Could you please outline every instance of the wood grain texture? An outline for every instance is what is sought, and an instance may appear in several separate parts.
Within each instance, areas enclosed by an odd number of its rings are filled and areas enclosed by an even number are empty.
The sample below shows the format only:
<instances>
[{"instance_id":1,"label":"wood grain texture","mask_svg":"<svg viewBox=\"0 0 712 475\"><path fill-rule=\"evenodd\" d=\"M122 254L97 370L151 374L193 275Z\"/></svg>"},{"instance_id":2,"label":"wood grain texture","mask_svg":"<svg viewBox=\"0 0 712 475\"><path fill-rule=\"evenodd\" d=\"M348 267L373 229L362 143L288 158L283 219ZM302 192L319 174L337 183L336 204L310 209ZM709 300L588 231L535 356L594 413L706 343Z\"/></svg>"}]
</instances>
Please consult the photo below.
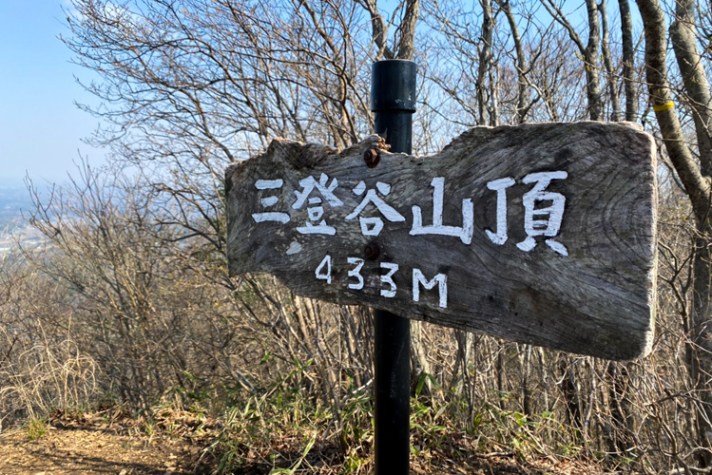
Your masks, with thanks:
<instances>
[{"instance_id":1,"label":"wood grain texture","mask_svg":"<svg viewBox=\"0 0 712 475\"><path fill-rule=\"evenodd\" d=\"M324 146L275 140L264 154L230 167L225 175L228 200L228 254L230 273L271 272L298 294L334 302L374 306L407 317L485 333L506 339L611 359L631 359L649 353L652 341L655 301L656 196L654 147L652 138L631 124L586 122L573 124L532 124L513 127L477 128L467 131L435 156L417 157L380 151L380 162L373 169L365 166L363 153L383 146L378 137L371 137L341 152ZM516 246L526 240L524 200L537 184L534 173L564 171L567 178L551 179L539 199L530 209L546 209L554 195L566 198L559 232L552 238L564 248L548 246L544 236L534 236L535 247L527 252ZM415 205L421 207L423 226L433 223L434 177L444 178L443 225L462 226L464 200L471 199L474 217L471 241L452 235L412 235ZM348 219L364 198L357 185L363 181L367 189L376 190L378 182L390 184L389 194L377 194L404 219L385 222L379 236L364 236L357 218ZM340 205L333 206L316 191L309 196L323 202L295 208L303 187L299 182L311 176L318 181L323 173ZM486 232L501 230L496 212L503 196L487 184L508 177L515 183L506 188L507 241L498 245ZM303 234L298 231L310 220L308 206L322 206L324 222L335 230L333 235ZM414 268L428 280L439 274L446 276L447 297L445 309L438 285L430 290L418 285L419 301L414 303ZM399 265L392 278L397 290L383 280L383 262ZM283 222L257 221L254 213L279 212ZM364 260L360 274L365 281L362 290L348 287L358 285L354 258ZM326 266L322 266L320 280L315 272L326 255L331 256L330 283L326 278ZM257 189L257 180L282 180L281 187L271 181L271 188ZM361 216L383 216L369 204ZM263 201L273 195L275 204Z\"/></svg>"}]
</instances>

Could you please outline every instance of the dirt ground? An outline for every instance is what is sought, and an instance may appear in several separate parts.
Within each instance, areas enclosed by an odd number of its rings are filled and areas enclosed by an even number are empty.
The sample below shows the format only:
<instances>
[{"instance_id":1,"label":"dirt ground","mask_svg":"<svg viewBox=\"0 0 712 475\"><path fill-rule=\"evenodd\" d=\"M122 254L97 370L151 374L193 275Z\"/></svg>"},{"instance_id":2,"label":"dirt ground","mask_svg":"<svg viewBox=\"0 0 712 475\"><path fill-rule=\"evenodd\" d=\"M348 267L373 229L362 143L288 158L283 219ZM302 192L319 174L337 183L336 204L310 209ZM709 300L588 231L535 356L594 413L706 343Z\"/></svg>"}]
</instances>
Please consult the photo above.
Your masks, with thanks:
<instances>
[{"instance_id":1,"label":"dirt ground","mask_svg":"<svg viewBox=\"0 0 712 475\"><path fill-rule=\"evenodd\" d=\"M34 475L97 474L132 475L145 474L190 474L204 472L199 463L203 445L190 438L183 437L179 434L174 436L158 435L147 435L145 430L121 423L116 423L103 419L93 420L82 417L74 419L55 419L46 424L44 435L31 439L27 428L19 428L0 433L0 475L28 474Z\"/></svg>"},{"instance_id":2,"label":"dirt ground","mask_svg":"<svg viewBox=\"0 0 712 475\"><path fill-rule=\"evenodd\" d=\"M208 474L213 470L202 455L210 440L210 433L201 433L192 419L175 421L175 414L171 414L171 424L158 424L154 432L142 421L123 420L116 422L104 417L52 418L40 437L31 438L27 426L0 433L0 475L47 475L92 474L135 475L144 474ZM458 459L440 451L421 453L411 461L412 475L449 474L478 475L585 475L601 473L596 467L578 463L540 459L525 463L510 454L478 455L465 444L458 443ZM266 475L272 467L265 465L263 456L252 460L246 460L238 474L243 475ZM312 466L313 470L300 473L336 473L334 468Z\"/></svg>"},{"instance_id":3,"label":"dirt ground","mask_svg":"<svg viewBox=\"0 0 712 475\"><path fill-rule=\"evenodd\" d=\"M51 428L44 437L33 441L28 440L25 431L15 431L0 435L0 474L57 475L87 473L101 473L127 475L140 474L185 474L194 473L194 455L189 447L176 441L152 440L146 437L139 438L91 429L61 430Z\"/></svg>"}]
</instances>

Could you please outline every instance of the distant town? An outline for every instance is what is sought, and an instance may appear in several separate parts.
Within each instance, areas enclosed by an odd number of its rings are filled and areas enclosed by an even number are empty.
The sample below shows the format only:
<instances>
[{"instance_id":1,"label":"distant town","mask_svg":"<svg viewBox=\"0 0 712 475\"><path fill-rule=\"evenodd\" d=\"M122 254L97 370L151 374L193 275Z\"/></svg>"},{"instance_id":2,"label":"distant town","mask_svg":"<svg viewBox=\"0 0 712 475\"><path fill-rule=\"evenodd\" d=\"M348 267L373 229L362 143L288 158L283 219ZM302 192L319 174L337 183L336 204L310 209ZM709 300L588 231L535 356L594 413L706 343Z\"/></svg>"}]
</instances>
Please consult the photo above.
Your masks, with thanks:
<instances>
[{"instance_id":1,"label":"distant town","mask_svg":"<svg viewBox=\"0 0 712 475\"><path fill-rule=\"evenodd\" d=\"M0 254L6 253L18 247L18 242L25 246L35 247L42 242L42 235L31 226L28 220L33 206L29 193L25 184L21 181L0 180Z\"/></svg>"}]
</instances>

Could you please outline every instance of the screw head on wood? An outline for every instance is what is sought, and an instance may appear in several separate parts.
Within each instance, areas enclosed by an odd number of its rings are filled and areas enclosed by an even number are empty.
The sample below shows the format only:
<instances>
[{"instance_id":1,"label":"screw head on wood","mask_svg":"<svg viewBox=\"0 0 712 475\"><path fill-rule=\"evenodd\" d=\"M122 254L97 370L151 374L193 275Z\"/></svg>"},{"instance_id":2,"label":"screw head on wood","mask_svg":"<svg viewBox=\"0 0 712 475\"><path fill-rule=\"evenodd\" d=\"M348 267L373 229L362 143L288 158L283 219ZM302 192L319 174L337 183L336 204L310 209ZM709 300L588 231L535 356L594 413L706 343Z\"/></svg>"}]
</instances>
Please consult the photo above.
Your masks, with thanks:
<instances>
[{"instance_id":1,"label":"screw head on wood","mask_svg":"<svg viewBox=\"0 0 712 475\"><path fill-rule=\"evenodd\" d=\"M381 250L379 245L375 241L367 244L364 248L364 255L367 260L376 260L380 256Z\"/></svg>"},{"instance_id":2,"label":"screw head on wood","mask_svg":"<svg viewBox=\"0 0 712 475\"><path fill-rule=\"evenodd\" d=\"M365 163L369 168L373 168L377 166L380 161L380 153L378 149L374 148L369 148L364 152L363 156Z\"/></svg>"}]
</instances>

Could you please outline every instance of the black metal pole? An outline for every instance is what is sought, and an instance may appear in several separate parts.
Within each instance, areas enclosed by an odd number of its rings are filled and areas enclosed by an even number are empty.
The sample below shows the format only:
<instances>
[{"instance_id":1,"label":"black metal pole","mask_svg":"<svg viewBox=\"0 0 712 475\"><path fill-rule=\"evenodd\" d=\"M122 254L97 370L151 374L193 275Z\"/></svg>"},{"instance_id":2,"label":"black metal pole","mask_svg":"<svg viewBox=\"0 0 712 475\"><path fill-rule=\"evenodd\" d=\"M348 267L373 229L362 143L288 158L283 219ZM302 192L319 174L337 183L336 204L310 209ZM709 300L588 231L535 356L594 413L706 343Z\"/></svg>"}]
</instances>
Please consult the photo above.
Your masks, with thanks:
<instances>
[{"instance_id":1,"label":"black metal pole","mask_svg":"<svg viewBox=\"0 0 712 475\"><path fill-rule=\"evenodd\" d=\"M375 316L375 475L407 475L409 471L409 455L410 451L409 434L410 356L410 321L389 312L377 310ZM389 60L374 63L372 67L371 94L371 107L375 115L375 130L391 147L392 152L412 153L412 115L415 111L416 81L416 66L414 62L401 60Z\"/></svg>"}]
</instances>

